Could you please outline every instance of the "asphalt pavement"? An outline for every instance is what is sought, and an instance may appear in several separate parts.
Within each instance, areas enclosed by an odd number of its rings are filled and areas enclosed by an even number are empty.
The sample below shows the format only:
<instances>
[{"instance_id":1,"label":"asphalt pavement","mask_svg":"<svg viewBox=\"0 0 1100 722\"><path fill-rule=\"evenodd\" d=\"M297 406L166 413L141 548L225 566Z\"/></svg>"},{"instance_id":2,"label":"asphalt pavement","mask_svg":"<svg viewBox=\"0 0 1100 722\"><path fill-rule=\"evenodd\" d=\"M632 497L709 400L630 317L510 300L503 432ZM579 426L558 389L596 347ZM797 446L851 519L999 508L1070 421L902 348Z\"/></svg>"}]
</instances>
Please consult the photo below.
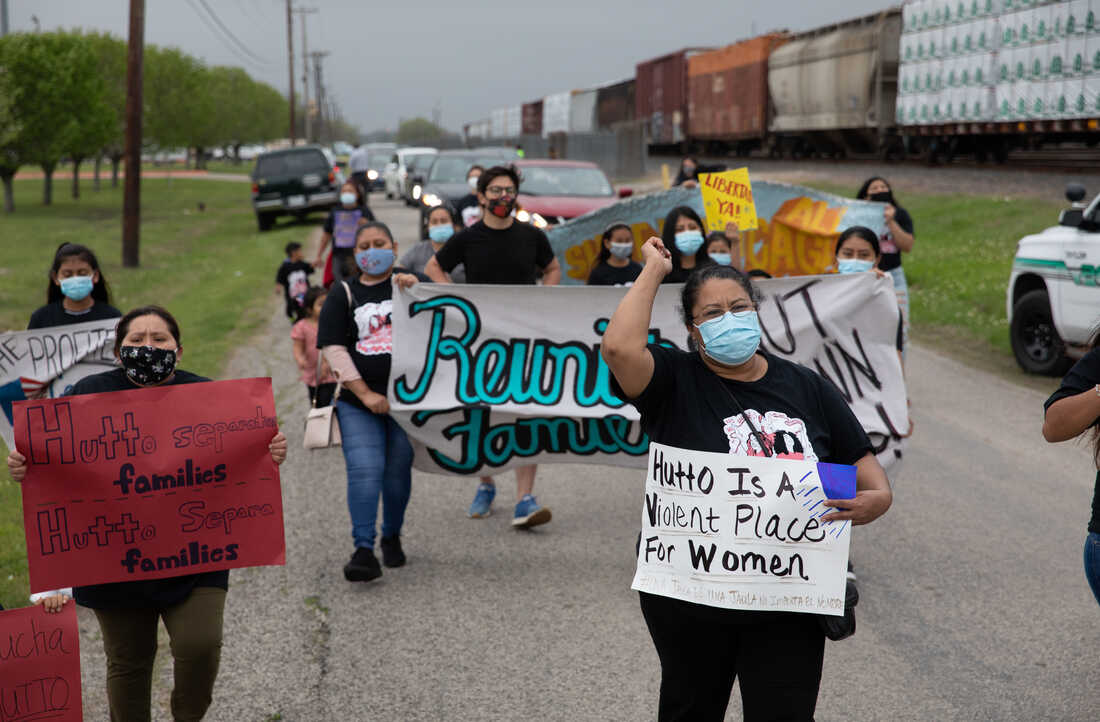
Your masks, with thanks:
<instances>
[{"instance_id":1,"label":"asphalt pavement","mask_svg":"<svg viewBox=\"0 0 1100 722\"><path fill-rule=\"evenodd\" d=\"M660 668L631 587L644 475L636 470L578 464L541 467L535 493L555 514L550 525L519 533L509 526L515 491L511 473L501 479L493 517L473 521L464 516L477 481L415 472L403 539L410 563L369 584L347 584L340 570L352 551L341 451L302 451L301 433L307 402L290 354L289 325L275 303L265 334L235 356L225 377L272 376L281 426L290 438L291 454L281 470L286 524L287 566L233 570L227 605L222 666L208 720L654 720ZM1100 646L1100 612L1084 581L1081 557L1094 475L1089 451L1082 446L1045 444L1040 434L1044 394L973 369L918 346L910 349L907 369L915 430L903 467L894 475L895 502L887 516L853 532L852 552L861 591L857 635L843 642L828 642L817 720L1096 720L1100 714L1093 655ZM81 610L86 719L106 719L102 652L93 615ZM416 233L416 212L372 195L373 210L395 230L403 252ZM157 673L155 719L166 719L172 668L164 644ZM728 719L740 720L738 691L734 690Z\"/></svg>"}]
</instances>

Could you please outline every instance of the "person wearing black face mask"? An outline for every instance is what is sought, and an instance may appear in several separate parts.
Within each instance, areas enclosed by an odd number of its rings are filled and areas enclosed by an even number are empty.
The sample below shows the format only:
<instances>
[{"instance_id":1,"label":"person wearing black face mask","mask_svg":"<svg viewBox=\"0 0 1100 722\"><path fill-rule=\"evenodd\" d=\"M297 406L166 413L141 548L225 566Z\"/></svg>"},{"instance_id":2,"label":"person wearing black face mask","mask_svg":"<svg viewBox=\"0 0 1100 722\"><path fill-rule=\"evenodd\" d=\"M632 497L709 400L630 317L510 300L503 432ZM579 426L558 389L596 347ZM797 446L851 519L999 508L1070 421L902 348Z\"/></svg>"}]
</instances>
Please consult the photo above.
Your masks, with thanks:
<instances>
[{"instance_id":1,"label":"person wearing black face mask","mask_svg":"<svg viewBox=\"0 0 1100 722\"><path fill-rule=\"evenodd\" d=\"M887 181L881 177L873 176L864 182L857 193L857 199L887 203L884 213L886 231L880 239L882 253L878 268L892 276L903 320L904 344L907 347L909 322L909 297L906 277L902 265L901 254L911 252L915 242L913 221L909 213L898 204Z\"/></svg>"}]
</instances>

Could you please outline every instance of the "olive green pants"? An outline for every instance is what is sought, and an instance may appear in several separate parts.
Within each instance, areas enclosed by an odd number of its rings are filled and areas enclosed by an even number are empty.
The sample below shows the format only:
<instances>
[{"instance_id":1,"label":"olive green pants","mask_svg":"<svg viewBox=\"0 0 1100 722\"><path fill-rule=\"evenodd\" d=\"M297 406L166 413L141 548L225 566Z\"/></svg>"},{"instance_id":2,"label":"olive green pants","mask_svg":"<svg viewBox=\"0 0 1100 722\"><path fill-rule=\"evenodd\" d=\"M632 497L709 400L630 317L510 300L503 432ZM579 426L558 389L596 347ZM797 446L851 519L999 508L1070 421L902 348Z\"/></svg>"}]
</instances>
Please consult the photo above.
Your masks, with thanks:
<instances>
[{"instance_id":1,"label":"olive green pants","mask_svg":"<svg viewBox=\"0 0 1100 722\"><path fill-rule=\"evenodd\" d=\"M151 718L151 692L154 663L157 649L158 619L163 619L169 636L174 665L174 687L171 697L171 710L175 722L196 722L202 719L212 700L212 691L218 671L222 641L223 612L226 594L225 590L211 587L196 587L184 602L164 609L94 609L101 629L107 661L107 689L111 722L148 722Z\"/></svg>"}]
</instances>

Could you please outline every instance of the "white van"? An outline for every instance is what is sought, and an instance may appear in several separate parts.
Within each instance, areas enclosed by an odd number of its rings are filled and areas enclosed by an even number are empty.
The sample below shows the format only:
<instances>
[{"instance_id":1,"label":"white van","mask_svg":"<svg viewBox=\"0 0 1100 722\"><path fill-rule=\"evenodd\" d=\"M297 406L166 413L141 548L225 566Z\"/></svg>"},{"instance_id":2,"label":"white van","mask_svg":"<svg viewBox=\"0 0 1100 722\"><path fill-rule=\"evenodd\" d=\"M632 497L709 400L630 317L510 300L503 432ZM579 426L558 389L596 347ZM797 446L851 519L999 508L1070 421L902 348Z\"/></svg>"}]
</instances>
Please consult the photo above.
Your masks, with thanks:
<instances>
[{"instance_id":1,"label":"white van","mask_svg":"<svg viewBox=\"0 0 1100 722\"><path fill-rule=\"evenodd\" d=\"M438 153L437 149L429 147L403 147L394 151L384 170L385 193L387 199L401 199L406 197L408 191L409 167L411 159L416 156L433 155Z\"/></svg>"}]
</instances>

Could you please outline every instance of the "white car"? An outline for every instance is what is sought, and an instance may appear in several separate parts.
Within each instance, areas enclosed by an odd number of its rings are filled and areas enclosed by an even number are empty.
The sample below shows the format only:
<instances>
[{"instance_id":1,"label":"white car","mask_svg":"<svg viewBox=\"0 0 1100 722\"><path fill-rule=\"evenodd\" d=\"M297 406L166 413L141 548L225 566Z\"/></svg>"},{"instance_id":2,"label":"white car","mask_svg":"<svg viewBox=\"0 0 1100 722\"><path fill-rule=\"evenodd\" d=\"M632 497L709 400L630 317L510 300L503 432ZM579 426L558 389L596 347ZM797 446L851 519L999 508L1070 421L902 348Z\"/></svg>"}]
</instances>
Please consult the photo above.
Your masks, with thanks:
<instances>
[{"instance_id":1,"label":"white car","mask_svg":"<svg viewBox=\"0 0 1100 722\"><path fill-rule=\"evenodd\" d=\"M1065 192L1072 207L1061 212L1058 225L1021 239L1018 243L1006 296L1011 345L1018 364L1027 372L1061 376L1073 360L1083 355L1092 343L1100 321L1100 195L1085 207L1085 188L1071 183Z\"/></svg>"},{"instance_id":2,"label":"white car","mask_svg":"<svg viewBox=\"0 0 1100 722\"><path fill-rule=\"evenodd\" d=\"M407 183L409 176L409 167L413 158L425 155L434 155L438 153L438 149L427 147L405 147L396 150L387 164L384 172L385 192L387 199L404 198L406 194Z\"/></svg>"}]
</instances>

